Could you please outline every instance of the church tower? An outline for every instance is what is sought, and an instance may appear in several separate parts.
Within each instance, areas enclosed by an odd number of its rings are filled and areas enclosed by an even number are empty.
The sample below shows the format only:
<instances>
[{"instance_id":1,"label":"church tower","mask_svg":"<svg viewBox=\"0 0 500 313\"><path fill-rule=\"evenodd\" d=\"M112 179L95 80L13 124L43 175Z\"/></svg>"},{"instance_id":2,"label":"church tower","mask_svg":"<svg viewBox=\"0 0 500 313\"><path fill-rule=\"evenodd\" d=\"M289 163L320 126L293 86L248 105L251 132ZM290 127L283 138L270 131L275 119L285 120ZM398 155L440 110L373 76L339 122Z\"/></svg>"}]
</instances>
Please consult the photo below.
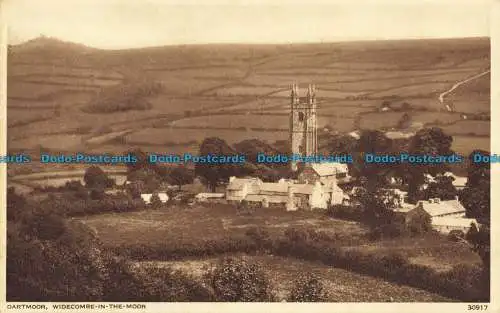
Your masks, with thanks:
<instances>
[{"instance_id":1,"label":"church tower","mask_svg":"<svg viewBox=\"0 0 500 313\"><path fill-rule=\"evenodd\" d=\"M290 141L291 153L303 156L313 156L318 153L317 133L316 102L315 89L314 85L309 85L307 92L306 97L300 97L298 86L294 84L291 91L290 133ZM297 162L291 162L291 168L293 172L297 170Z\"/></svg>"}]
</instances>

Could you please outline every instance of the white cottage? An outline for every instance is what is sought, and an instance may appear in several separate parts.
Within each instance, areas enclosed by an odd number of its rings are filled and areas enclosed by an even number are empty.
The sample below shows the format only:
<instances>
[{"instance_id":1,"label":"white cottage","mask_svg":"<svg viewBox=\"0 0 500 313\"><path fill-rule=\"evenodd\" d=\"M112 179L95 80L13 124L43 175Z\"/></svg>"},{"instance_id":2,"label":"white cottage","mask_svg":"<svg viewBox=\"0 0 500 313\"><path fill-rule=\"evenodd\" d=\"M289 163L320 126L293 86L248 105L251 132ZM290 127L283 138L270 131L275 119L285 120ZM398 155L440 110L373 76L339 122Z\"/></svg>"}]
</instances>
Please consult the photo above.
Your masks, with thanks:
<instances>
[{"instance_id":1,"label":"white cottage","mask_svg":"<svg viewBox=\"0 0 500 313\"><path fill-rule=\"evenodd\" d=\"M153 195L154 194L141 194L141 199L147 204L151 204L151 199ZM165 193L159 193L157 194L159 198L162 203L166 203L169 199L169 196Z\"/></svg>"}]
</instances>

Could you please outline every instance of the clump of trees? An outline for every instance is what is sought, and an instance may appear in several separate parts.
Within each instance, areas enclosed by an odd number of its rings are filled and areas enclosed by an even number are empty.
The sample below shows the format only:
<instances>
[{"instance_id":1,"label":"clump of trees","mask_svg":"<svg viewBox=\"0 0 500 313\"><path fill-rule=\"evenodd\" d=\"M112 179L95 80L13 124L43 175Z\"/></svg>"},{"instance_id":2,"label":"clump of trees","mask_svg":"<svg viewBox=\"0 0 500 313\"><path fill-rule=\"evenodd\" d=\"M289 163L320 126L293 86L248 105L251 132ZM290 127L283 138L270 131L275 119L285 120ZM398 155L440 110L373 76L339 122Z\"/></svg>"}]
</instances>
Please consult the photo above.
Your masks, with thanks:
<instances>
[{"instance_id":1,"label":"clump of trees","mask_svg":"<svg viewBox=\"0 0 500 313\"><path fill-rule=\"evenodd\" d=\"M92 166L87 168L85 172L84 177L85 186L90 189L97 189L102 190L114 186L115 182L113 179L109 178L107 174L98 166Z\"/></svg>"},{"instance_id":2,"label":"clump of trees","mask_svg":"<svg viewBox=\"0 0 500 313\"><path fill-rule=\"evenodd\" d=\"M196 176L203 177L210 189L214 192L217 185L222 182L226 183L231 176L241 176L252 175L255 171L255 166L247 161L242 164L238 163L195 163L195 172ZM226 156L237 155L237 153L222 139L215 137L209 137L203 141L200 147L199 155L203 156L212 155Z\"/></svg>"},{"instance_id":3,"label":"clump of trees","mask_svg":"<svg viewBox=\"0 0 500 313\"><path fill-rule=\"evenodd\" d=\"M123 112L133 110L148 110L152 108L152 104L148 100L149 97L157 95L163 91L164 87L161 83L148 81L140 82L135 81L131 82L128 82L121 85L104 89L91 101L89 105L82 109L85 113L104 113L106 114L118 112Z\"/></svg>"}]
</instances>

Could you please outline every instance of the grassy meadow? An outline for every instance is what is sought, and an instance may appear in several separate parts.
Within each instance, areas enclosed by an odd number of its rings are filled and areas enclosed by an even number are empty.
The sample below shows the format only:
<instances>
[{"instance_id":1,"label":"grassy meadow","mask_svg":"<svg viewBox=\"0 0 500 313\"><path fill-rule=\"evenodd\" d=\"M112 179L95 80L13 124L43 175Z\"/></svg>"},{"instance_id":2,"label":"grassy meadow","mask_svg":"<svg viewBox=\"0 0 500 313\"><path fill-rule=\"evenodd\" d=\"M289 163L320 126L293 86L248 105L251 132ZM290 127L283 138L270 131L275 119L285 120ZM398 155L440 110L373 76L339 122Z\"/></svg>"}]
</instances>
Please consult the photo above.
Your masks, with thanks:
<instances>
[{"instance_id":1,"label":"grassy meadow","mask_svg":"<svg viewBox=\"0 0 500 313\"><path fill-rule=\"evenodd\" d=\"M424 266L439 272L446 272L461 264L476 265L481 262L478 256L461 243L453 242L442 236L431 234L420 238L401 238L372 241L367 238L368 230L360 223L326 217L323 212L311 211L284 212L278 209L270 209L259 211L254 214L240 214L234 207L214 204L189 207L177 206L156 210L122 213L111 213L76 218L91 228L102 241L105 246L116 251L126 251L130 248L142 246L148 249L175 247L173 251L179 251L195 246L202 246L208 242L219 242L229 238L243 238L248 230L257 227L266 230L271 238L280 238L288 228L309 228L326 234L345 250L380 255L389 255L396 252L418 266ZM248 258L262 265L275 285L279 297L285 299L298 273L312 272L320 275L328 289L329 301L388 301L392 296L393 301L452 301L446 298L417 288L386 281L381 278L362 275L351 271L293 257L286 257L269 254L255 254L243 255L231 253L175 258L156 256L144 252L131 257L131 262L140 268L151 267L168 267L188 273L200 280L204 271L219 259L225 256L232 256Z\"/></svg>"}]
</instances>

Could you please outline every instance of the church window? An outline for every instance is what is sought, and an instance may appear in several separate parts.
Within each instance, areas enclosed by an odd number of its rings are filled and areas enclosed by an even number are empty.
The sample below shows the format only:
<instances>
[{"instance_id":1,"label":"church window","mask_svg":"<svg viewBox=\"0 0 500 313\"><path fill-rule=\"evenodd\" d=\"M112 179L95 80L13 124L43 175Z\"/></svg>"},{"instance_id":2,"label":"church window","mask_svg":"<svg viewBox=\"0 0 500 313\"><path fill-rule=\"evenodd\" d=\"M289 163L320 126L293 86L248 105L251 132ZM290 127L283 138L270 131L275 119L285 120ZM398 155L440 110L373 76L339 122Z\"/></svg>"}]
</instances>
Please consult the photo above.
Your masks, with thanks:
<instances>
[{"instance_id":1,"label":"church window","mask_svg":"<svg viewBox=\"0 0 500 313\"><path fill-rule=\"evenodd\" d=\"M298 114L298 118L300 122L304 121L304 113L303 112L299 112Z\"/></svg>"}]
</instances>

